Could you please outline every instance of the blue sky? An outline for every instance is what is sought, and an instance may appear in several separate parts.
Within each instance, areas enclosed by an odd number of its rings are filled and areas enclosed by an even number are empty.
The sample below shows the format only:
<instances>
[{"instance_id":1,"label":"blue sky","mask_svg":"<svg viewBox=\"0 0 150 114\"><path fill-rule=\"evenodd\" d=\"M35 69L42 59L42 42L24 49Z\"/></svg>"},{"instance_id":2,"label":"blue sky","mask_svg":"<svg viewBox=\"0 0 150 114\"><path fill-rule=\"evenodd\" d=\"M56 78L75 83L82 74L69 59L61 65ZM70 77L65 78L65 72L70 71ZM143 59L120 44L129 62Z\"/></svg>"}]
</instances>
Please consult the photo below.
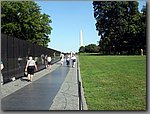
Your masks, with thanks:
<instances>
[{"instance_id":1,"label":"blue sky","mask_svg":"<svg viewBox=\"0 0 150 114\"><path fill-rule=\"evenodd\" d=\"M82 30L83 38L83 44L84 46L90 44L97 44L97 42L100 39L97 33L95 25L96 22L93 15L93 8L92 1L36 1L36 2L40 7L41 5L41 12L50 15L51 21L52 19L52 23L50 24L53 29L50 36L51 42L50 42L48 47L54 49L64 52L77 51L79 50L79 38L80 30ZM140 8L139 6L140 10L142 7L146 2L146 0L142 1L142 0L140 2Z\"/></svg>"}]
</instances>

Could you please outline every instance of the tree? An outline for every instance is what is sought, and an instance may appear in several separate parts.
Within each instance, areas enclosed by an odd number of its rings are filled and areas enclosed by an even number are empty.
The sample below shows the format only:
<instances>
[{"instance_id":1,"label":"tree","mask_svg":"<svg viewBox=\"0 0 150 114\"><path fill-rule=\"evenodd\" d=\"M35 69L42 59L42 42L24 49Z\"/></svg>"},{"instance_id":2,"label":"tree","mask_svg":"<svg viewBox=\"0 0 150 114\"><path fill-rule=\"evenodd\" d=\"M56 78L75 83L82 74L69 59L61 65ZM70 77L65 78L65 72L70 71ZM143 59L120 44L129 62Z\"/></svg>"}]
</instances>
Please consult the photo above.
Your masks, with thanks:
<instances>
[{"instance_id":1,"label":"tree","mask_svg":"<svg viewBox=\"0 0 150 114\"><path fill-rule=\"evenodd\" d=\"M46 47L49 41L50 41L49 34L50 34L52 29L50 25L51 21L52 22L49 15L40 13L40 6L39 6L33 1L2 1L1 4L1 29L2 33L16 37L20 39L26 40L36 44L42 45Z\"/></svg>"},{"instance_id":2,"label":"tree","mask_svg":"<svg viewBox=\"0 0 150 114\"><path fill-rule=\"evenodd\" d=\"M122 34L124 34L126 29L123 28L126 28L126 23L127 23L125 19L126 7L125 8L121 7L126 5L126 2L120 2L112 1L114 2L106 1L107 2L101 1L95 1L94 3L93 1L94 11L94 16L97 22L96 25L96 30L98 30L100 36L102 40L101 40L104 47L102 47L100 48L104 50L102 51L108 51L106 52L111 53L112 49L116 54L116 51L120 51L118 49L120 48L119 39L120 38L122 37ZM102 46L101 44L100 46Z\"/></svg>"},{"instance_id":3,"label":"tree","mask_svg":"<svg viewBox=\"0 0 150 114\"><path fill-rule=\"evenodd\" d=\"M83 46L82 45L79 49L79 53L81 53L85 52L85 47Z\"/></svg>"},{"instance_id":4,"label":"tree","mask_svg":"<svg viewBox=\"0 0 150 114\"><path fill-rule=\"evenodd\" d=\"M97 44L90 44L86 46L85 47L85 52L90 53L98 53L99 51L98 46L95 45Z\"/></svg>"},{"instance_id":5,"label":"tree","mask_svg":"<svg viewBox=\"0 0 150 114\"><path fill-rule=\"evenodd\" d=\"M100 49L103 53L105 53L109 54L113 52L114 54L121 53L125 52L129 54L134 54L139 50L137 44L138 39L137 35L141 29L142 28L139 22L140 20L140 14L138 10L138 2L134 1L94 1L93 4L94 12L94 16L96 20L96 29L98 32L98 34L100 37L101 38L99 43ZM139 27L140 25L140 29Z\"/></svg>"},{"instance_id":6,"label":"tree","mask_svg":"<svg viewBox=\"0 0 150 114\"><path fill-rule=\"evenodd\" d=\"M87 45L85 47L83 46L82 45L79 49L79 53L84 53L82 52L91 53L98 53L99 51L99 46L98 46L95 44L91 44Z\"/></svg>"},{"instance_id":7,"label":"tree","mask_svg":"<svg viewBox=\"0 0 150 114\"><path fill-rule=\"evenodd\" d=\"M139 51L140 54L140 49L144 49L144 52L146 52L146 32L147 28L146 24L147 26L146 20L147 22L146 18L147 20L146 13L147 11L146 6L143 6L142 11L140 14L140 18L138 22L139 24L140 22L139 27L139 31L137 35L137 44Z\"/></svg>"}]
</instances>

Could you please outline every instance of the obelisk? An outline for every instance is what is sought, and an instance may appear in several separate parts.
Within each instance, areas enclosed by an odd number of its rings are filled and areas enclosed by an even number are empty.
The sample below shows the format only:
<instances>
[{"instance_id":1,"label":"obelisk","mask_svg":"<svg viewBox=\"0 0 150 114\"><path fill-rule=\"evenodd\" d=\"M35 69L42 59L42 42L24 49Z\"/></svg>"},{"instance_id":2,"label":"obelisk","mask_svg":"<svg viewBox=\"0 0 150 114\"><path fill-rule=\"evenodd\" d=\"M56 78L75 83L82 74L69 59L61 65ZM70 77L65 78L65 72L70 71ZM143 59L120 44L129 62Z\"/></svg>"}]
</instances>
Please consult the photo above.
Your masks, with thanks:
<instances>
[{"instance_id":1,"label":"obelisk","mask_svg":"<svg viewBox=\"0 0 150 114\"><path fill-rule=\"evenodd\" d=\"M83 46L83 42L82 35L82 30L80 30L80 47Z\"/></svg>"}]
</instances>

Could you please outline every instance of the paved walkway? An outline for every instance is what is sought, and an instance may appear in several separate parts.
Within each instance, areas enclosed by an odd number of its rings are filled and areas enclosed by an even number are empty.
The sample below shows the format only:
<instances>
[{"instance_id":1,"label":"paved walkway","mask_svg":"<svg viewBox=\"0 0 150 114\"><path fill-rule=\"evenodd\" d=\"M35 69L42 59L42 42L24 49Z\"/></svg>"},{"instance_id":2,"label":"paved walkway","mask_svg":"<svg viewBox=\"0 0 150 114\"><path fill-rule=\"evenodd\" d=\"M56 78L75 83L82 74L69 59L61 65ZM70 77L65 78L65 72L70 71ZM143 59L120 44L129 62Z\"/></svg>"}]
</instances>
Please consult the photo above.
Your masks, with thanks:
<instances>
[{"instance_id":1,"label":"paved walkway","mask_svg":"<svg viewBox=\"0 0 150 114\"><path fill-rule=\"evenodd\" d=\"M71 68L70 66L70 69L66 78L59 91L55 97L53 101L53 103L50 108L50 110L61 110L59 109L64 110L79 110L79 101L78 90L77 75L76 77L77 72L76 68Z\"/></svg>"},{"instance_id":2,"label":"paved walkway","mask_svg":"<svg viewBox=\"0 0 150 114\"><path fill-rule=\"evenodd\" d=\"M64 64L62 67L59 62L52 66L52 69L50 70L45 69L39 72L35 73L35 75L32 83L24 81L19 80L19 79L13 82L8 83L1 86L1 92L2 92L1 96L1 100L2 110L79 110L79 99L78 92L77 73L77 67L73 68L72 67L68 67Z\"/></svg>"}]
</instances>

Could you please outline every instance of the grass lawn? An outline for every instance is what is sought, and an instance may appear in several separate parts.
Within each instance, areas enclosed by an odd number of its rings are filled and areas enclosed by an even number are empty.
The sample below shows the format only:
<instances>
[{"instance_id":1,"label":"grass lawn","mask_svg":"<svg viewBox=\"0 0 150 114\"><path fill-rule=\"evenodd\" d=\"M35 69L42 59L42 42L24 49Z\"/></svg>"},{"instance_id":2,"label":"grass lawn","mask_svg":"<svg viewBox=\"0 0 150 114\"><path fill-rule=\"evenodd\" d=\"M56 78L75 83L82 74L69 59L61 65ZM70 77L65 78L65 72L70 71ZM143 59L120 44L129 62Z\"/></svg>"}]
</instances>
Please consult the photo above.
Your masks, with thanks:
<instances>
[{"instance_id":1,"label":"grass lawn","mask_svg":"<svg viewBox=\"0 0 150 114\"><path fill-rule=\"evenodd\" d=\"M146 56L105 56L99 55L101 56L85 54L80 54L79 56L80 68L81 76L85 94L85 97L87 102L88 110L140 110L146 110L146 60Z\"/></svg>"}]
</instances>

